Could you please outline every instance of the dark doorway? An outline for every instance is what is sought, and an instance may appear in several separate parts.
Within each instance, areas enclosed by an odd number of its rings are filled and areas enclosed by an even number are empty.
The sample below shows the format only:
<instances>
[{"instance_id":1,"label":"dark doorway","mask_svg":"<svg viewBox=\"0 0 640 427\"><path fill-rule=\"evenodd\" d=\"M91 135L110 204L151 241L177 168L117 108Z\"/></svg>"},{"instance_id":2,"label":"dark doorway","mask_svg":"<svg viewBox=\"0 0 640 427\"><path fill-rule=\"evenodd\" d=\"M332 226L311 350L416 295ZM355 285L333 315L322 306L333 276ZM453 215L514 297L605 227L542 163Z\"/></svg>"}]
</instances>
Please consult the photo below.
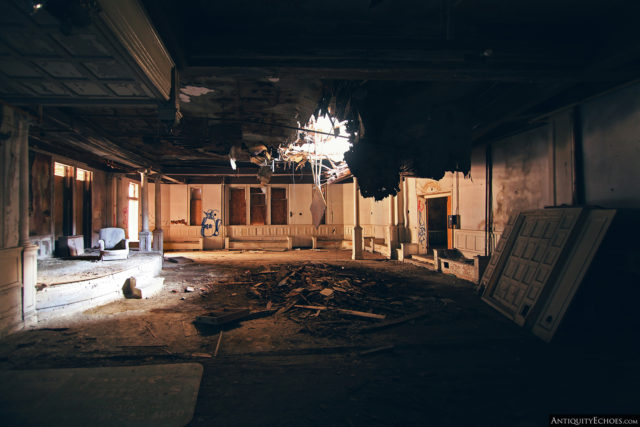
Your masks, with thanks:
<instances>
[{"instance_id":1,"label":"dark doorway","mask_svg":"<svg viewBox=\"0 0 640 427\"><path fill-rule=\"evenodd\" d=\"M448 201L449 197L438 197L436 198L430 198L426 199L426 212L427 234L427 249L429 253L434 249L444 249L449 247L447 222L448 206L449 205Z\"/></svg>"}]
</instances>

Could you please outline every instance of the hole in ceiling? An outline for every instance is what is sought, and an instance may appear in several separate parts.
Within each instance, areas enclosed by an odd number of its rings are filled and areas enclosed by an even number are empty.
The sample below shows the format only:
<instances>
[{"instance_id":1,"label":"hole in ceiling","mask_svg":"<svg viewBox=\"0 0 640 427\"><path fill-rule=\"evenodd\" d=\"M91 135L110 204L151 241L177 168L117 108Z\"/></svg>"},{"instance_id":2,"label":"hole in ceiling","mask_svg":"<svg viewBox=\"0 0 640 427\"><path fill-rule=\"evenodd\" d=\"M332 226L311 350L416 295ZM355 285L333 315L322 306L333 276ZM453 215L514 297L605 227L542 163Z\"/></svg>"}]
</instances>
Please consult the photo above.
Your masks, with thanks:
<instances>
[{"instance_id":1,"label":"hole in ceiling","mask_svg":"<svg viewBox=\"0 0 640 427\"><path fill-rule=\"evenodd\" d=\"M350 174L344 158L344 153L352 147L351 139L352 135L347 130L348 120L340 121L328 113L319 112L318 116L312 115L304 128L298 131L297 138L294 142L279 147L280 160L296 164L300 168L309 163L313 172L314 181L318 186L335 181L339 177Z\"/></svg>"}]
</instances>

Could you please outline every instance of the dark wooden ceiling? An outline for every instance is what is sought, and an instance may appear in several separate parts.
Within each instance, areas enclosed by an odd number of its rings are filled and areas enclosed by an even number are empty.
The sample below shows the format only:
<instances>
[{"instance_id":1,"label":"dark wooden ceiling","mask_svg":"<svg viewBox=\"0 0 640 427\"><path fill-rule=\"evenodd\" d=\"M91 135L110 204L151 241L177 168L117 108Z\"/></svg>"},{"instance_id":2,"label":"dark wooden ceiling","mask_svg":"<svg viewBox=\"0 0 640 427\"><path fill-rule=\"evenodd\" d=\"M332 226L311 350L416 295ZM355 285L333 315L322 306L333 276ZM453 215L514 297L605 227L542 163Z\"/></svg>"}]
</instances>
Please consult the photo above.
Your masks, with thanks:
<instances>
[{"instance_id":1,"label":"dark wooden ceiling","mask_svg":"<svg viewBox=\"0 0 640 427\"><path fill-rule=\"evenodd\" d=\"M264 144L273 148L293 137L295 128L329 98L343 100L343 110L355 112L388 143L399 137L397 147L412 156L411 146L446 143L448 131L441 127L435 135L423 125L448 110L464 118L470 140L476 145L530 125L531 120L605 90L636 80L640 75L640 35L635 20L640 14L640 2L625 0L484 0L369 0L283 1L141 0L144 7L178 69L182 121L174 127L159 119L158 103L106 102L103 95L76 92L72 84L95 86L114 99L119 95L110 85L131 89L126 98L152 98L152 91L124 67L111 77L108 64L115 54L104 52L98 65L85 54L69 55L69 46L97 42L91 28L64 40L56 18L44 10L35 15L19 15L28 23L30 42L22 30L0 31L0 98L33 109L43 118L31 130L38 145L67 154L84 148L98 165L102 157L130 169L147 165L168 173L180 170L208 171L227 164L226 155L233 144ZM69 92L71 102L49 105L34 95L19 94L15 88L37 80L39 85ZM42 79L20 81L6 62L27 55ZM30 51L46 44L55 44L57 66L42 64L44 54ZM19 1L0 0L17 15ZM82 75L57 76L61 72L69 74L70 66ZM14 22L5 16L0 22Z\"/></svg>"}]
</instances>

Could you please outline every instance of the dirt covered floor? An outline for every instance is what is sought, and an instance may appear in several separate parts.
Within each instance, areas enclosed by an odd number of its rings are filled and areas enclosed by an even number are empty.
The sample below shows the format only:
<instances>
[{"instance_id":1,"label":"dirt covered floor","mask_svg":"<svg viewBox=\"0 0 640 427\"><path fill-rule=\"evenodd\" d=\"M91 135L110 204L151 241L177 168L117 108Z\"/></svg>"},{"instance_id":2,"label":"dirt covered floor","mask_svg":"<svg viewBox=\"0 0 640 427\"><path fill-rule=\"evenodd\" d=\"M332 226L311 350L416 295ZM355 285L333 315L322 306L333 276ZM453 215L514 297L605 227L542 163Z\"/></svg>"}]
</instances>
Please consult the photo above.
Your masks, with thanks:
<instances>
[{"instance_id":1,"label":"dirt covered floor","mask_svg":"<svg viewBox=\"0 0 640 427\"><path fill-rule=\"evenodd\" d=\"M146 300L125 299L3 339L0 351L0 369L31 369L131 365L197 361L205 368L192 425L246 426L337 425L530 426L547 425L549 413L637 413L640 358L635 350L585 343L544 344L484 304L468 282L366 253L366 260L353 262L348 251L302 251L282 252L187 252L166 254L163 272L166 287L159 296ZM197 316L218 317L245 310L245 320L219 327L195 322Z\"/></svg>"}]
</instances>

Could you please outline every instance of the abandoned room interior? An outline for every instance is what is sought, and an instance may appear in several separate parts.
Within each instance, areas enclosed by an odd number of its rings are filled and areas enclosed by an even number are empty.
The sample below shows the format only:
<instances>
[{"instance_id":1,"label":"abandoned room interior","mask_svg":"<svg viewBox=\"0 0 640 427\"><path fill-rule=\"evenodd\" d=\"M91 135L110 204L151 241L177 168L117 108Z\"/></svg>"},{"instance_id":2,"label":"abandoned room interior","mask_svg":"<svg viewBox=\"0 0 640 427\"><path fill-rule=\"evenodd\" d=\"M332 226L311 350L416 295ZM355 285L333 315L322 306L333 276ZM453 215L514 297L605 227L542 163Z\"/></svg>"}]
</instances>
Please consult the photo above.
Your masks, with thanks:
<instances>
[{"instance_id":1,"label":"abandoned room interior","mask_svg":"<svg viewBox=\"0 0 640 427\"><path fill-rule=\"evenodd\" d=\"M340 1L0 0L0 355L0 411L3 425L333 425L546 426L552 414L639 414L640 240L640 2L621 0L344 0Z\"/></svg>"}]
</instances>

